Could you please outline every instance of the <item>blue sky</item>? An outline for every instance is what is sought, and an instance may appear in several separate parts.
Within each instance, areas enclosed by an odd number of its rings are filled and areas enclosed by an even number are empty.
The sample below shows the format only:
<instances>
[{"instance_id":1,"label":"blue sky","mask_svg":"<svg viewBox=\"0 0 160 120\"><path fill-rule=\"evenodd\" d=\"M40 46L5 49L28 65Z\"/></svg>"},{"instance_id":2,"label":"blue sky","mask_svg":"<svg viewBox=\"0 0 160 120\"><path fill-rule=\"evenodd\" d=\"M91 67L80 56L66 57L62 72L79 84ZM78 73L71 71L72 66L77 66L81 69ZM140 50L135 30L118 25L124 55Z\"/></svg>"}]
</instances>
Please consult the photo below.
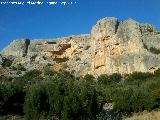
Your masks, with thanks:
<instances>
[{"instance_id":1,"label":"blue sky","mask_svg":"<svg viewBox=\"0 0 160 120\"><path fill-rule=\"evenodd\" d=\"M31 39L38 38L53 38L60 37L77 34L85 34L89 33L93 25L100 19L104 17L117 17L120 21L125 19L132 18L140 22L150 23L156 25L160 30L160 0L64 0L68 3L72 1L73 2L78 2L77 4L61 5L51 5L53 6L45 5L32 5L34 6L28 5L0 5L0 51L13 40L19 38L27 38ZM40 1L54 1L61 2L62 0L39 0ZM28 0L16 0L25 2L30 1ZM6 1L10 2L14 0L0 0L2 1ZM37 0L30 0L31 1L39 1Z\"/></svg>"}]
</instances>

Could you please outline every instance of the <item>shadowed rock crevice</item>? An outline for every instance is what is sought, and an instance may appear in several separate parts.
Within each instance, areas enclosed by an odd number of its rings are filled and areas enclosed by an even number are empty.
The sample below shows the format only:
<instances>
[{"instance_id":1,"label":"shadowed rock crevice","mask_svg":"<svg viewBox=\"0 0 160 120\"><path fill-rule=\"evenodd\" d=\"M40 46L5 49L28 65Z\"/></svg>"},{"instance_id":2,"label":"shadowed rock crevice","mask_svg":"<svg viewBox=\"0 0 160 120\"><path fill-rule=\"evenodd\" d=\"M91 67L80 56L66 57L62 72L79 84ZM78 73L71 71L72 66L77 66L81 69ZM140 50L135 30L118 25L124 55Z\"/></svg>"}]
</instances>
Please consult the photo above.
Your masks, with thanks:
<instances>
[{"instance_id":1,"label":"shadowed rock crevice","mask_svg":"<svg viewBox=\"0 0 160 120\"><path fill-rule=\"evenodd\" d=\"M28 48L30 44L30 40L28 39L27 38L25 42L26 46L26 49L23 56L24 58L26 56L28 52Z\"/></svg>"},{"instance_id":2,"label":"shadowed rock crevice","mask_svg":"<svg viewBox=\"0 0 160 120\"><path fill-rule=\"evenodd\" d=\"M117 33L119 25L120 25L120 22L118 20L117 23L115 27L115 35Z\"/></svg>"}]
</instances>

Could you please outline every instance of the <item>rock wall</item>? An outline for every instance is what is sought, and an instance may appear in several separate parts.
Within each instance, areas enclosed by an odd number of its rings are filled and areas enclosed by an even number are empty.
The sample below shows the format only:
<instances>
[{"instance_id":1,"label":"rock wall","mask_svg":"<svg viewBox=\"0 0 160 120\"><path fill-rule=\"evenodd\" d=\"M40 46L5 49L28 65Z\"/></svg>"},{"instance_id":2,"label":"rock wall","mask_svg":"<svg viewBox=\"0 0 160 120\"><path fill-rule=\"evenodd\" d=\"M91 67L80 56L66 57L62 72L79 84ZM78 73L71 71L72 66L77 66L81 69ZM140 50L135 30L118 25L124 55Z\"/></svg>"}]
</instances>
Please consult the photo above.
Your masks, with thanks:
<instances>
[{"instance_id":1,"label":"rock wall","mask_svg":"<svg viewBox=\"0 0 160 120\"><path fill-rule=\"evenodd\" d=\"M103 74L106 73L110 74L115 73L131 73L135 71L146 72L154 71L155 70L160 67L158 62L160 57L158 54L154 54L150 51L144 48L144 43L149 49L151 46L158 49L158 46L160 42L159 35L156 30L152 25L147 25L141 24L131 19L129 19L125 21L119 23L116 18L105 18L97 22L97 24L93 27L91 36L92 35L94 50L92 61L92 74L97 75Z\"/></svg>"},{"instance_id":2,"label":"rock wall","mask_svg":"<svg viewBox=\"0 0 160 120\"><path fill-rule=\"evenodd\" d=\"M14 64L19 63L26 65L24 66L29 69L37 68L40 69L44 68L46 66L65 66L65 69L77 75L91 74L95 75L105 74L120 73L124 74L127 73L131 73L135 71L146 72L153 72L160 67L160 34L153 25L147 24L138 23L137 21L130 19L120 22L119 22L117 18L112 17L100 19L93 27L90 34L73 36L62 38L55 39L35 40L30 41L25 39L13 41L8 47L3 50L1 54L7 56L9 55L16 56Z\"/></svg>"}]
</instances>

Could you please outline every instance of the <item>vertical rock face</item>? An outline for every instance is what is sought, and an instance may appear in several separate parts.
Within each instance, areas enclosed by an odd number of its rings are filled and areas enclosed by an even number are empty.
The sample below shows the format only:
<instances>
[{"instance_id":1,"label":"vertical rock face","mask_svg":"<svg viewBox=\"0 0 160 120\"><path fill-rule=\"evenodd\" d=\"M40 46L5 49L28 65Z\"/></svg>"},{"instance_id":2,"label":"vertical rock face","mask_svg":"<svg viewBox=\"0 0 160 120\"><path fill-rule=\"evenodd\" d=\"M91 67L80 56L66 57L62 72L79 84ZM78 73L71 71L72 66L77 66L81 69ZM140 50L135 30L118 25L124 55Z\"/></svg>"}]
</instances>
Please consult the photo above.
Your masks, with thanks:
<instances>
[{"instance_id":1,"label":"vertical rock face","mask_svg":"<svg viewBox=\"0 0 160 120\"><path fill-rule=\"evenodd\" d=\"M29 47L30 41L31 40L25 39L18 39L16 40L15 40L7 47L2 51L2 54L7 56L11 55L19 57L23 57L27 55L28 45Z\"/></svg>"},{"instance_id":2,"label":"vertical rock face","mask_svg":"<svg viewBox=\"0 0 160 120\"><path fill-rule=\"evenodd\" d=\"M158 44L157 45L154 43L160 43L159 35L155 35L156 31L156 29L151 25L149 25L141 24L131 19L129 19L125 21L119 23L116 18L105 18L101 20L93 27L91 34L93 40L92 45L94 49L92 60L92 68L91 73L95 75L98 75L106 73L110 74L118 72L119 73L130 73L135 71L146 72L150 71L152 69L150 68L155 69L159 67L159 64L157 64L158 56L154 54L151 54L150 51L149 51L144 48L144 44L149 47L151 45L158 48ZM153 59L154 63L150 63ZM156 63L157 65L154 64Z\"/></svg>"},{"instance_id":3,"label":"vertical rock face","mask_svg":"<svg viewBox=\"0 0 160 120\"><path fill-rule=\"evenodd\" d=\"M92 39L94 39L94 41L92 43L93 48L92 63L92 68L93 74L99 73L100 74L105 73L108 68L110 68L111 63L110 57L111 53L111 48L110 44L113 44L111 43L116 42L115 35L117 30L118 24L118 20L115 18L105 18L97 22L97 24L92 28L91 35Z\"/></svg>"},{"instance_id":4,"label":"vertical rock face","mask_svg":"<svg viewBox=\"0 0 160 120\"><path fill-rule=\"evenodd\" d=\"M90 35L81 35L73 36L62 38L55 39L35 40L30 41L26 39L18 40L14 41L6 48L2 51L2 55L6 55L7 56L11 55L16 57L15 62L22 64L29 69L33 69L34 68L38 69L42 69L46 66L54 66L52 67L60 66L60 68L64 68L61 66L65 66L65 69L77 75L93 74L94 75L118 73L124 74L127 73L131 73L136 71L145 72L152 72L159 68L160 68L160 34L153 25L139 23L134 20L130 19L120 22L119 22L117 18L112 17L108 17L98 21L96 25L92 29Z\"/></svg>"},{"instance_id":5,"label":"vertical rock face","mask_svg":"<svg viewBox=\"0 0 160 120\"><path fill-rule=\"evenodd\" d=\"M139 23L138 23L135 21L131 19L127 20L121 23L120 24L118 28L117 35L117 39L119 39L122 43L126 44L126 48L127 47L129 52L140 52L141 50L142 48L143 50L143 46L141 38L141 32Z\"/></svg>"}]
</instances>

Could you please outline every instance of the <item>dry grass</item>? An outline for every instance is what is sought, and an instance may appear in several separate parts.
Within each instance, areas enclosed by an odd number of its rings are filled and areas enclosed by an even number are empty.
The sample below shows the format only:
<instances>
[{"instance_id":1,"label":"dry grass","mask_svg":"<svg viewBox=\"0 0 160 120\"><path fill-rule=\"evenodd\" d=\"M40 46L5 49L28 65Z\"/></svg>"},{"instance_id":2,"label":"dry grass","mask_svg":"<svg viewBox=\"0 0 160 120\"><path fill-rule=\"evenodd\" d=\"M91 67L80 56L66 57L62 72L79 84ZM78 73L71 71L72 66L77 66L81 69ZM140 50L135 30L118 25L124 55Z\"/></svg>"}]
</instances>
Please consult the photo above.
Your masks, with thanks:
<instances>
[{"instance_id":1,"label":"dry grass","mask_svg":"<svg viewBox=\"0 0 160 120\"><path fill-rule=\"evenodd\" d=\"M160 111L154 111L150 112L146 112L138 113L133 114L133 116L129 118L124 119L127 120L160 120Z\"/></svg>"}]
</instances>

